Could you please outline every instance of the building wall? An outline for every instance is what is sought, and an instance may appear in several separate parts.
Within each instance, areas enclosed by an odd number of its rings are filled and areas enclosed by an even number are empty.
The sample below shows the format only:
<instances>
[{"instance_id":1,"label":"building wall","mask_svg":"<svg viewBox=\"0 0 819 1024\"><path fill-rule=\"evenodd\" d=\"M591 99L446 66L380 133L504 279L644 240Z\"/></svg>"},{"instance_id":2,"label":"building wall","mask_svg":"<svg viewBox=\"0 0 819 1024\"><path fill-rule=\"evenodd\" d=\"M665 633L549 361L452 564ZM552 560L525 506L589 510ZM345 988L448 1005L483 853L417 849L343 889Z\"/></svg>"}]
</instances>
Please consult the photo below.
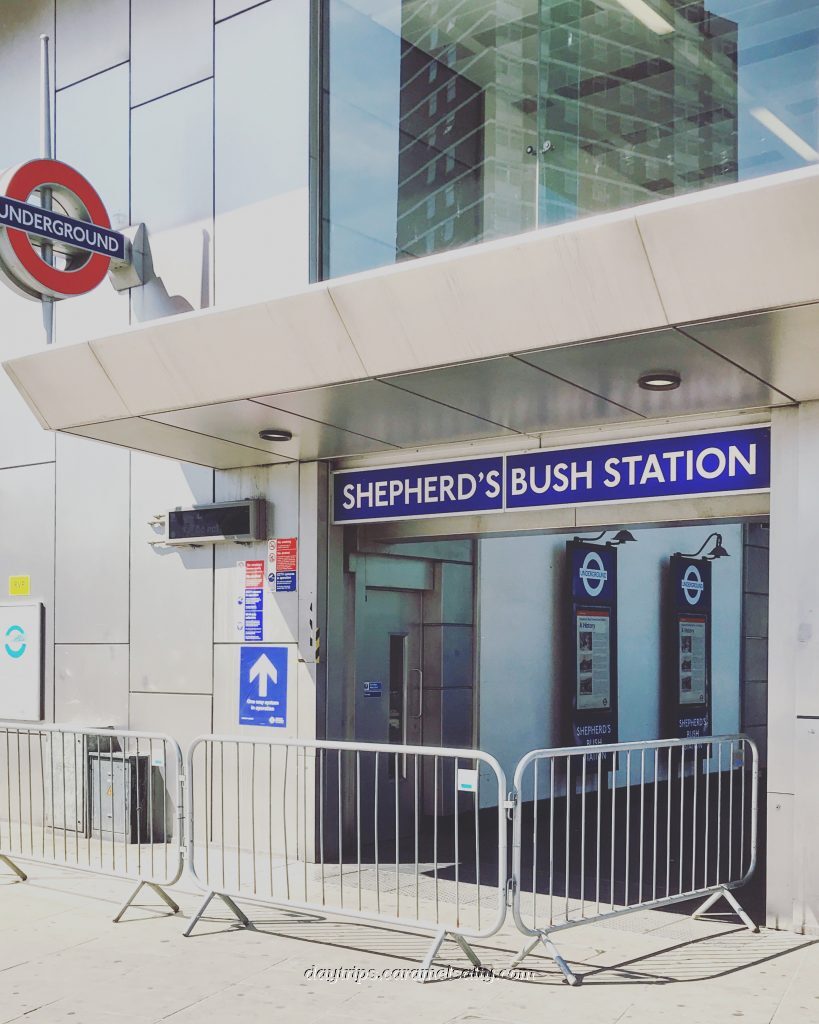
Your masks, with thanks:
<instances>
[{"instance_id":1,"label":"building wall","mask_svg":"<svg viewBox=\"0 0 819 1024\"><path fill-rule=\"evenodd\" d=\"M55 156L79 168L99 191L115 227L146 222L156 278L142 287L118 294L107 281L89 295L56 305L54 341L59 346L127 329L129 325L213 305L239 304L296 290L309 281L309 4L301 0L269 0L263 3L144 0L5 0L0 11L0 87L15 100L0 107L0 168L39 156L39 35L51 36ZM265 545L174 549L154 546L158 530L150 521L170 507L235 497L265 497L275 535L297 536L305 520L299 594L267 595L265 641L292 644L299 699L290 698L288 732L312 733L315 725L315 655L317 544L318 468L295 465L226 473L43 431L4 373L0 376L0 601L5 601L7 575L31 575L33 598L46 606L46 718L67 722L169 731L184 743L201 731L238 732L237 687L239 636L235 627L243 559L266 556ZM47 342L41 307L0 287L0 360L41 350Z\"/></svg>"},{"instance_id":2,"label":"building wall","mask_svg":"<svg viewBox=\"0 0 819 1024\"><path fill-rule=\"evenodd\" d=\"M819 545L819 522L816 515L819 491L815 469L819 426L819 402L812 402L773 414L770 566L768 744L767 817L767 916L769 926L793 929L800 932L819 933L819 867L815 853L819 839L816 809L815 767L819 753L819 688L816 684L816 668L819 657L819 581L815 553Z\"/></svg>"}]
</instances>

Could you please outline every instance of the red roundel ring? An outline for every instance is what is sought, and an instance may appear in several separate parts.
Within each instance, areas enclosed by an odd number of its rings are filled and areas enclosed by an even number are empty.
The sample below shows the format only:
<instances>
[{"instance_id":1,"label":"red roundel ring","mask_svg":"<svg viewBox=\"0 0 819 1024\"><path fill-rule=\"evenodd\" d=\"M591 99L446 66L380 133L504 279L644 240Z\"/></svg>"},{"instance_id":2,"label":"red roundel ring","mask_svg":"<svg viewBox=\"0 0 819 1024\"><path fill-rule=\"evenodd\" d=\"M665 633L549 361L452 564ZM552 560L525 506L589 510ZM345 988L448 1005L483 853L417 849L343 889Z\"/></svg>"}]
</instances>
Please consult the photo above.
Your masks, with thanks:
<instances>
[{"instance_id":1,"label":"red roundel ring","mask_svg":"<svg viewBox=\"0 0 819 1024\"><path fill-rule=\"evenodd\" d=\"M56 160L38 159L28 162L17 169L9 181L5 193L9 198L26 202L33 191L43 186L53 185L74 193L88 212L93 225L110 229L110 221L106 210L96 190L82 175L66 164ZM104 279L110 265L110 257L94 252L83 266L73 271L63 270L51 266L41 259L26 232L16 228L7 228L8 239L14 254L28 273L49 291L65 296L75 296L91 291Z\"/></svg>"}]
</instances>

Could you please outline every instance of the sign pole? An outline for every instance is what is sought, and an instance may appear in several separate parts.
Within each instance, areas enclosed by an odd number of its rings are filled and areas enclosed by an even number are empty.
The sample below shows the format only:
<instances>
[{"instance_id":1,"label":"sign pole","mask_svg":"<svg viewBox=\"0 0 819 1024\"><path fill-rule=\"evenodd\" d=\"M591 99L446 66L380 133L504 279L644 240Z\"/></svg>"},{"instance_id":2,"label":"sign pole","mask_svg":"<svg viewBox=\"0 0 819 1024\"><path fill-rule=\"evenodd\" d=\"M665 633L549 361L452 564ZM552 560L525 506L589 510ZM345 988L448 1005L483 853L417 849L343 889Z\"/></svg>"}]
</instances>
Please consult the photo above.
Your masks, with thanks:
<instances>
[{"instance_id":1,"label":"sign pole","mask_svg":"<svg viewBox=\"0 0 819 1024\"><path fill-rule=\"evenodd\" d=\"M53 159L53 139L51 115L49 55L49 36L44 34L40 36L41 90L40 117L40 156L44 159ZM54 343L54 300L50 297L43 296L42 301L43 320L47 346ZM52 189L42 188L40 192L41 208L52 211ZM53 246L44 240L41 249L42 259L48 266L53 266Z\"/></svg>"}]
</instances>

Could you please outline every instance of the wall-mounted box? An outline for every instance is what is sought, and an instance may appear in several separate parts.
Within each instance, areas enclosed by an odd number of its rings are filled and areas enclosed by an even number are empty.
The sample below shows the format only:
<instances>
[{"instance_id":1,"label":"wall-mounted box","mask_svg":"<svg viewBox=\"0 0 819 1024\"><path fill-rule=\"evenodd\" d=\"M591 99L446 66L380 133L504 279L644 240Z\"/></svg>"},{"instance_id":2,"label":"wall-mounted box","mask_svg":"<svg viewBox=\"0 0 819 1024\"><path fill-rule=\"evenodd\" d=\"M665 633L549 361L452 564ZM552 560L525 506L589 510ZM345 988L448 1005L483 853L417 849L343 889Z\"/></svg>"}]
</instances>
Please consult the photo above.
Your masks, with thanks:
<instances>
[{"instance_id":1,"label":"wall-mounted box","mask_svg":"<svg viewBox=\"0 0 819 1024\"><path fill-rule=\"evenodd\" d=\"M200 545L208 543L233 542L248 543L266 538L266 505L264 499L248 499L240 501L232 501L172 509L167 514L165 543L172 545Z\"/></svg>"}]
</instances>

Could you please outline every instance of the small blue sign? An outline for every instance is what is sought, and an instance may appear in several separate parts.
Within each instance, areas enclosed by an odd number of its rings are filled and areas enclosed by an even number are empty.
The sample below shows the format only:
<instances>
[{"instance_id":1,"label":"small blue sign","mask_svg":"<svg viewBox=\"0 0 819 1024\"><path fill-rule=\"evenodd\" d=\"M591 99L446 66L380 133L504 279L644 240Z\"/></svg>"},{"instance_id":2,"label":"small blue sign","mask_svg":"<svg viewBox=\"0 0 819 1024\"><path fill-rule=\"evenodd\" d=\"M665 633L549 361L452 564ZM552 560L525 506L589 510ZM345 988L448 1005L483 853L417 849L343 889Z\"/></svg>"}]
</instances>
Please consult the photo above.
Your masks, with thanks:
<instances>
[{"instance_id":1,"label":"small blue sign","mask_svg":"<svg viewBox=\"0 0 819 1024\"><path fill-rule=\"evenodd\" d=\"M286 728L287 721L288 665L288 646L270 646L266 647L242 647L240 657L239 698L239 724L244 725Z\"/></svg>"},{"instance_id":2,"label":"small blue sign","mask_svg":"<svg viewBox=\"0 0 819 1024\"><path fill-rule=\"evenodd\" d=\"M297 575L296 571L286 571L275 573L275 590L278 592L294 592L297 588Z\"/></svg>"},{"instance_id":3,"label":"small blue sign","mask_svg":"<svg viewBox=\"0 0 819 1024\"><path fill-rule=\"evenodd\" d=\"M382 694L382 681L364 681L363 684L364 697L376 697L380 698Z\"/></svg>"},{"instance_id":4,"label":"small blue sign","mask_svg":"<svg viewBox=\"0 0 819 1024\"><path fill-rule=\"evenodd\" d=\"M263 640L263 590L259 588L246 588L244 600L244 639L249 642L259 642Z\"/></svg>"}]
</instances>

